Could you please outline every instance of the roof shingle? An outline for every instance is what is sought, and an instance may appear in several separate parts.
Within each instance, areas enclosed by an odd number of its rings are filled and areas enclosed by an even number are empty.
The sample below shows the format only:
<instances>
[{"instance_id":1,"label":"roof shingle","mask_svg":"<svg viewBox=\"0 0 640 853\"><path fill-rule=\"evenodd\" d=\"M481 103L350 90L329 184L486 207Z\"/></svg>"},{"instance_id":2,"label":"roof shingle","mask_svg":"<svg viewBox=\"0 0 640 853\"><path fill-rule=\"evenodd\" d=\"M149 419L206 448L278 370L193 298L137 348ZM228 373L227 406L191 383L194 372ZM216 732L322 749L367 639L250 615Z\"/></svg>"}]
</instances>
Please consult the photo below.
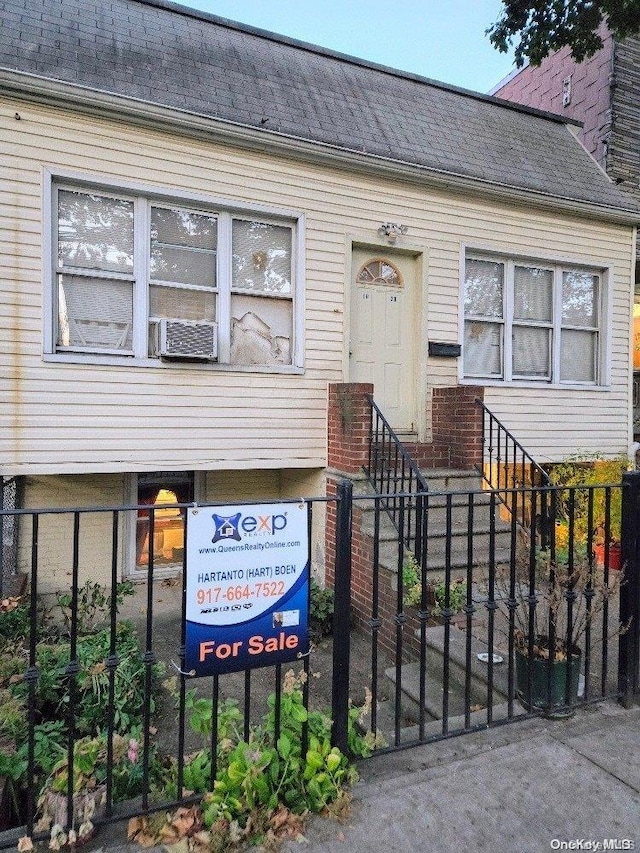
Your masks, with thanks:
<instances>
[{"instance_id":1,"label":"roof shingle","mask_svg":"<svg viewBox=\"0 0 640 853\"><path fill-rule=\"evenodd\" d=\"M112 0L108 3L75 0L0 0L0 67L86 87L305 140L495 184L637 213L636 202L613 185L561 121L478 95L238 25L161 0Z\"/></svg>"}]
</instances>

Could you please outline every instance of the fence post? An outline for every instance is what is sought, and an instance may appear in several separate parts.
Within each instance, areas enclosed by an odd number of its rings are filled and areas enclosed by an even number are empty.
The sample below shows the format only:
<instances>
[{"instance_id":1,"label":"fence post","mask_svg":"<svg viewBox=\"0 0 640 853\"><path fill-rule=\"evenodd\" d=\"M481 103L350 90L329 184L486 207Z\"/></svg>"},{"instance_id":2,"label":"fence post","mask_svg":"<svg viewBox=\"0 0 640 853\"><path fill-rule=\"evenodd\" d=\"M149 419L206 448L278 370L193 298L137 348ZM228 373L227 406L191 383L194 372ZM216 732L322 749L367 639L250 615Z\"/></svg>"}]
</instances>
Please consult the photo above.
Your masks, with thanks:
<instances>
[{"instance_id":1,"label":"fence post","mask_svg":"<svg viewBox=\"0 0 640 853\"><path fill-rule=\"evenodd\" d=\"M622 513L621 532L622 564L624 571L624 581L620 589L620 618L621 624L629 623L628 630L619 637L618 687L621 703L625 708L630 706L634 696L640 692L639 680L640 666L640 470L623 474L622 497Z\"/></svg>"},{"instance_id":2,"label":"fence post","mask_svg":"<svg viewBox=\"0 0 640 853\"><path fill-rule=\"evenodd\" d=\"M351 556L353 486L349 480L341 480L337 488L335 564L333 633L332 730L332 744L346 754L348 750L349 673L350 665Z\"/></svg>"}]
</instances>

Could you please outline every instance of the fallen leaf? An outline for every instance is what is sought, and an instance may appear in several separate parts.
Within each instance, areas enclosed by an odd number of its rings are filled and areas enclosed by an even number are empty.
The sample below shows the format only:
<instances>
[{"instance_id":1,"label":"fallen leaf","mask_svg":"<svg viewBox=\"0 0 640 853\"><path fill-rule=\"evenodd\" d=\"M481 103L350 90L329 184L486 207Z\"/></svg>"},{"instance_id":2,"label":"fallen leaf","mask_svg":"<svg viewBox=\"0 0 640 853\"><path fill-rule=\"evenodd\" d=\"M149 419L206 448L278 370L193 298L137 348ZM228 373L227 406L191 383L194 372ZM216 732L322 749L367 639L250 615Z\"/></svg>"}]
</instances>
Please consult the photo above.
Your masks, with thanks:
<instances>
[{"instance_id":1,"label":"fallen leaf","mask_svg":"<svg viewBox=\"0 0 640 853\"><path fill-rule=\"evenodd\" d=\"M133 840L138 833L144 828L145 820L141 817L132 817L128 822L127 832L127 836L128 840Z\"/></svg>"},{"instance_id":2,"label":"fallen leaf","mask_svg":"<svg viewBox=\"0 0 640 853\"><path fill-rule=\"evenodd\" d=\"M134 817L129 820L127 832L128 839L134 841L144 848L148 848L154 846L156 842L156 838L155 834L151 829L148 819L144 817Z\"/></svg>"},{"instance_id":3,"label":"fallen leaf","mask_svg":"<svg viewBox=\"0 0 640 853\"><path fill-rule=\"evenodd\" d=\"M172 853L189 853L189 844L187 838L176 839L175 843L164 844L165 848Z\"/></svg>"}]
</instances>

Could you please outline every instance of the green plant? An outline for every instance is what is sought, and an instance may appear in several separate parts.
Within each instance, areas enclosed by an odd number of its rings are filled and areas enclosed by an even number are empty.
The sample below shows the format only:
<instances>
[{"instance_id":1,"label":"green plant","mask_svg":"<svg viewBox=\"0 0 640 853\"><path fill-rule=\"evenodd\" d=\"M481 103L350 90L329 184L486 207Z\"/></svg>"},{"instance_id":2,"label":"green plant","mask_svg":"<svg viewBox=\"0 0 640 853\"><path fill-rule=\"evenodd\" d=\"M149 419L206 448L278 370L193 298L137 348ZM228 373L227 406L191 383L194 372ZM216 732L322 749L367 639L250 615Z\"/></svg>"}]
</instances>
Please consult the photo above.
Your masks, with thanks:
<instances>
[{"instance_id":1,"label":"green plant","mask_svg":"<svg viewBox=\"0 0 640 853\"><path fill-rule=\"evenodd\" d=\"M24 677L30 658L27 643L31 633L31 609L19 599L3 600L0 607L0 766L12 780L16 804L26 783L28 747L26 712L29 690L33 689L34 712L37 720L33 733L34 784L47 799L41 810L44 823L50 816L54 827L62 816L67 820L64 803L67 783L69 678L70 648L68 637L71 601L61 594L53 608L47 610L38 603L36 656L37 682L29 684ZM92 786L103 784L106 772L106 710L112 676L114 686L113 709L114 740L113 793L115 802L141 793L143 775L138 753L148 671L134 626L127 621L117 622L115 641L119 661L113 672L105 665L111 650L111 628L95 628L111 610L111 596L97 584L86 584L78 595L78 608L76 658L78 669L75 679L74 725L80 739L76 743L72 785L81 798L77 815L89 816L98 804L93 798ZM156 746L151 744L150 780L158 779ZM130 584L120 585L116 593L116 605L130 590ZM151 668L153 688L164 668L155 663ZM154 712L157 693L152 689L149 708ZM55 846L63 843L59 834L51 840ZM88 774L92 764L96 772Z\"/></svg>"},{"instance_id":2,"label":"green plant","mask_svg":"<svg viewBox=\"0 0 640 853\"><path fill-rule=\"evenodd\" d=\"M94 734L105 726L105 709L111 676L105 662L109 654L111 639L110 630L105 628L90 635L80 637L77 644L77 657L79 668L76 684L77 691L75 709L77 730L82 734ZM123 735L140 721L144 706L146 669L136 632L131 623L124 621L118 623L116 630L116 645L120 662L114 672L114 730ZM36 658L39 674L35 697L38 713L45 719L55 719L65 714L69 699L67 669L70 659L70 645L64 641L54 644L48 641L37 645ZM11 693L26 702L27 684L22 679L10 686ZM163 674L163 666L155 663L152 668L153 684ZM156 709L155 693L150 699L151 713Z\"/></svg>"},{"instance_id":3,"label":"green plant","mask_svg":"<svg viewBox=\"0 0 640 853\"><path fill-rule=\"evenodd\" d=\"M321 588L313 577L310 582L310 632L313 639L320 639L331 634L333 629L334 599L333 590L326 588Z\"/></svg>"},{"instance_id":4,"label":"green plant","mask_svg":"<svg viewBox=\"0 0 640 853\"><path fill-rule=\"evenodd\" d=\"M104 586L87 580L85 584L77 590L77 613L76 617L77 633L81 635L89 634L93 632L108 619L111 606L111 595ZM62 617L66 631L71 631L73 596L69 593L58 592L56 596L56 601ZM132 581L126 581L117 584L115 588L116 611L117 613L125 597L133 594L134 590Z\"/></svg>"},{"instance_id":5,"label":"green plant","mask_svg":"<svg viewBox=\"0 0 640 853\"><path fill-rule=\"evenodd\" d=\"M347 759L330 741L331 720L319 712L306 712L301 686L304 676L288 671L284 678L279 712L280 726L279 737L275 738L275 693L269 697L269 711L260 725L254 728L248 741L240 740L225 753L212 790L203 800L203 821L210 828L220 820L237 821L244 827L249 816L257 810L271 812L281 804L296 814L324 809L339 797L345 785L354 779L354 772ZM308 724L308 749L302 754L303 727ZM355 744L365 747L354 739Z\"/></svg>"},{"instance_id":6,"label":"green plant","mask_svg":"<svg viewBox=\"0 0 640 853\"><path fill-rule=\"evenodd\" d=\"M28 728L25 705L7 689L0 689L0 744L3 739L8 738L16 742L22 741L26 736Z\"/></svg>"},{"instance_id":7,"label":"green plant","mask_svg":"<svg viewBox=\"0 0 640 853\"><path fill-rule=\"evenodd\" d=\"M562 525L567 530L572 519L575 545L584 549L585 556L592 543L602 543L607 538L611 541L620 541L622 505L622 491L619 487L610 489L608 501L605 485L619 484L628 466L628 457L620 456L605 460L595 455L585 454L567 457L563 462L553 466L550 472L552 485L565 487L555 491L555 509L556 533L563 537ZM557 555L556 560L561 562L563 545L562 538L560 543L556 542ZM607 501L608 505L609 523L607 530ZM554 497L548 510L553 509Z\"/></svg>"},{"instance_id":8,"label":"green plant","mask_svg":"<svg viewBox=\"0 0 640 853\"><path fill-rule=\"evenodd\" d=\"M422 599L422 586L419 573L420 568L413 554L408 554L403 565L404 606L419 606ZM440 617L445 608L447 587L445 581L441 580L434 585L430 583L427 588L427 599L431 606L431 614L435 617ZM449 585L449 596L448 609L454 613L461 613L466 603L467 590L466 583L461 580L454 580Z\"/></svg>"},{"instance_id":9,"label":"green plant","mask_svg":"<svg viewBox=\"0 0 640 853\"><path fill-rule=\"evenodd\" d=\"M25 639L29 637L30 629L30 606L28 601L20 597L9 597L0 601L0 637L5 642Z\"/></svg>"},{"instance_id":10,"label":"green plant","mask_svg":"<svg viewBox=\"0 0 640 853\"><path fill-rule=\"evenodd\" d=\"M462 612L466 604L467 594L467 584L463 581L459 579L452 581L449 585L449 594L448 609L456 614ZM447 601L447 587L444 581L439 581L434 587L435 604L433 606L432 612L434 616L440 616L445 608Z\"/></svg>"},{"instance_id":11,"label":"green plant","mask_svg":"<svg viewBox=\"0 0 640 853\"><path fill-rule=\"evenodd\" d=\"M405 606L419 606L422 595L422 589L420 579L420 568L413 554L409 553L405 557L402 573L402 581L404 593L404 602Z\"/></svg>"}]
</instances>

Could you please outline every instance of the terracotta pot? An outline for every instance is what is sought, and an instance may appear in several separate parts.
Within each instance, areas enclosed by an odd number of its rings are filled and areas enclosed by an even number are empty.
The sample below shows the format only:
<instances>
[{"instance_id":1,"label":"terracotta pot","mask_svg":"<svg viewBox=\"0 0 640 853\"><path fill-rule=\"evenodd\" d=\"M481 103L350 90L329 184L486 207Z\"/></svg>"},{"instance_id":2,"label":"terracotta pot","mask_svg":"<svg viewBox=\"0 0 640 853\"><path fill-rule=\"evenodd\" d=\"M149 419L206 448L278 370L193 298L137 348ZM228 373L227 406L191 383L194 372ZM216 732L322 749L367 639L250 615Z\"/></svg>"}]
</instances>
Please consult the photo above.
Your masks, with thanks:
<instances>
[{"instance_id":1,"label":"terracotta pot","mask_svg":"<svg viewBox=\"0 0 640 853\"><path fill-rule=\"evenodd\" d=\"M622 551L619 543L610 542L609 545L609 556L608 565L610 570L620 570L622 566ZM593 549L597 567L603 570L605 563L605 547L604 543L594 545Z\"/></svg>"}]
</instances>

